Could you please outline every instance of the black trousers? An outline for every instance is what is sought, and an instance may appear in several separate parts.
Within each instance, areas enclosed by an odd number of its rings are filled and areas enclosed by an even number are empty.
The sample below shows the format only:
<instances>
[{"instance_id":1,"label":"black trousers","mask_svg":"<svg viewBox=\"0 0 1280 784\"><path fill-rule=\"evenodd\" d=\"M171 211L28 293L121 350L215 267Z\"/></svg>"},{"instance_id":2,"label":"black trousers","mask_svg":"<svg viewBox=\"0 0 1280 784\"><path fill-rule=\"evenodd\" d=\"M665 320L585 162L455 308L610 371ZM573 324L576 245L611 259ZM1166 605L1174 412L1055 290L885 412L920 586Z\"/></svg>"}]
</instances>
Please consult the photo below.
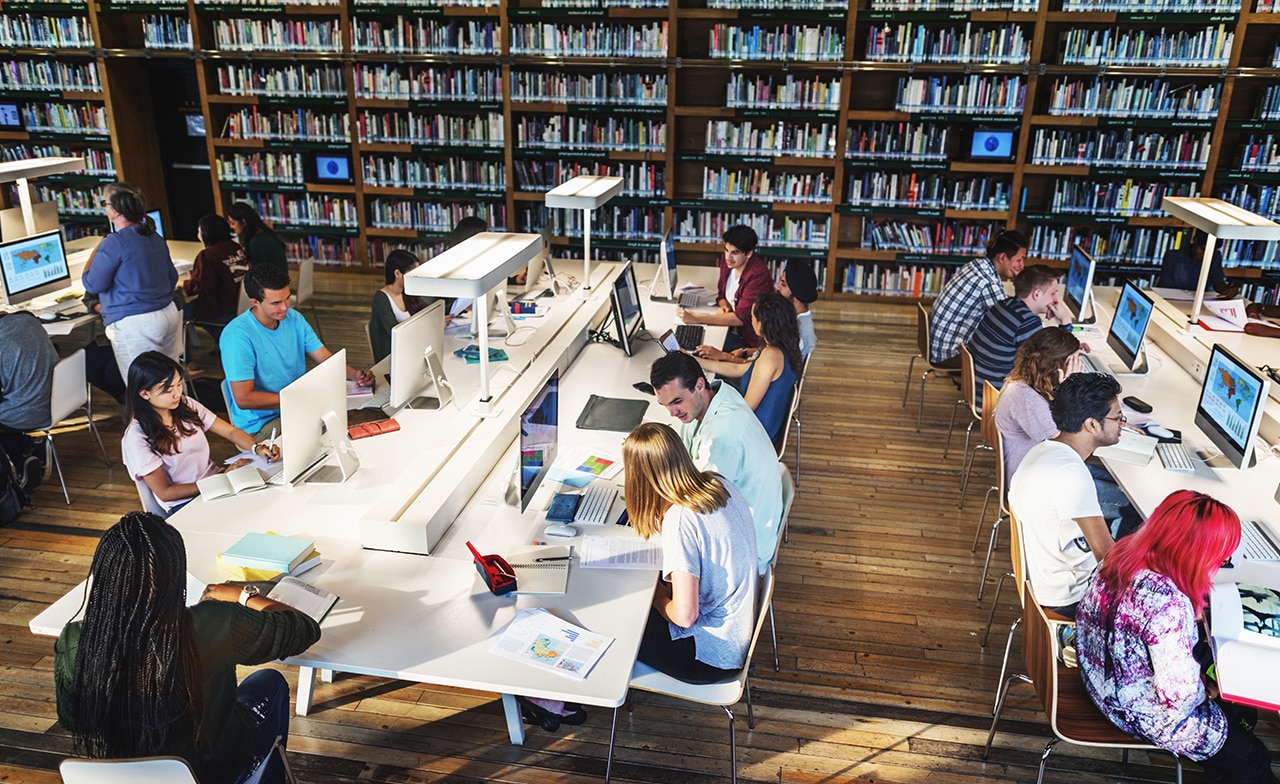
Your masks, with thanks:
<instances>
[{"instance_id":1,"label":"black trousers","mask_svg":"<svg viewBox=\"0 0 1280 784\"><path fill-rule=\"evenodd\" d=\"M690 683L699 684L713 683L732 677L738 671L721 669L696 660L696 643L692 636L675 640L671 638L667 620L655 609L651 608L637 658L641 662L677 679Z\"/></svg>"},{"instance_id":2,"label":"black trousers","mask_svg":"<svg viewBox=\"0 0 1280 784\"><path fill-rule=\"evenodd\" d=\"M1228 720L1228 735L1223 747L1211 757L1198 763L1215 784L1269 784L1279 781L1272 771L1270 752L1251 730L1257 719L1257 709L1220 701L1219 705L1223 710Z\"/></svg>"}]
</instances>

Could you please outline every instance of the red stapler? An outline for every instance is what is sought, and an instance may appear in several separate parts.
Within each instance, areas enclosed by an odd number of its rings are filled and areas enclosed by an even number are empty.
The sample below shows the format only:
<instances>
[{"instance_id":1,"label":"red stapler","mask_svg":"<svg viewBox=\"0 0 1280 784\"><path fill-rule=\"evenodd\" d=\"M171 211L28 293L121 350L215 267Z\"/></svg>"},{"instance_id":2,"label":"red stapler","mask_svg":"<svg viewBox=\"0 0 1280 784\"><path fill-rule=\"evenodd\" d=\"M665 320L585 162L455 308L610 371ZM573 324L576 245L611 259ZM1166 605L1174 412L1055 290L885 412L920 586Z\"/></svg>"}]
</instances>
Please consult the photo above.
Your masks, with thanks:
<instances>
[{"instance_id":1,"label":"red stapler","mask_svg":"<svg viewBox=\"0 0 1280 784\"><path fill-rule=\"evenodd\" d=\"M467 545L473 555L476 569L492 593L496 595L505 595L517 589L517 582L513 569L505 559L498 555L482 555L468 540Z\"/></svg>"}]
</instances>

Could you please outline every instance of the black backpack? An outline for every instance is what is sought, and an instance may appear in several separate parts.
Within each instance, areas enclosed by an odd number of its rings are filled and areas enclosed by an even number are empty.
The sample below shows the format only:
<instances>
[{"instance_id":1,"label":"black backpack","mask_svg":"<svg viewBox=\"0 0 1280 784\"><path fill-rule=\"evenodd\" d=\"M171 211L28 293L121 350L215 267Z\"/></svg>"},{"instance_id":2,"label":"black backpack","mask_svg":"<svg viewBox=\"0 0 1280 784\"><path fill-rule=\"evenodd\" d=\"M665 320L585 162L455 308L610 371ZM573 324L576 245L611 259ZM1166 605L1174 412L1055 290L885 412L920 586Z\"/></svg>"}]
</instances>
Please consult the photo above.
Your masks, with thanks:
<instances>
[{"instance_id":1,"label":"black backpack","mask_svg":"<svg viewBox=\"0 0 1280 784\"><path fill-rule=\"evenodd\" d=\"M20 515L24 508L31 505L29 495L20 487L13 465L3 447L0 445L0 525L7 524L15 519Z\"/></svg>"}]
</instances>

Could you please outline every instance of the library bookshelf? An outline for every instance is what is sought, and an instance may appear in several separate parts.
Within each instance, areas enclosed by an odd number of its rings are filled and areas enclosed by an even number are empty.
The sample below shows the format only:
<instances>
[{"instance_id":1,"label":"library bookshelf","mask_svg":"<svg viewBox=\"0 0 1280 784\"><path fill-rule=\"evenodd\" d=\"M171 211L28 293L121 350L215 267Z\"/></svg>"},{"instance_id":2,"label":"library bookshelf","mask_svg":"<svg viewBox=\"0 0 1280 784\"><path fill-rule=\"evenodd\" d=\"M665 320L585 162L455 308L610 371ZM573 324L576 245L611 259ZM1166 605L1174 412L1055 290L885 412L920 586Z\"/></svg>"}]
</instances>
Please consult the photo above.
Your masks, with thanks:
<instances>
[{"instance_id":1,"label":"library bookshelf","mask_svg":"<svg viewBox=\"0 0 1280 784\"><path fill-rule=\"evenodd\" d=\"M97 220L91 186L119 175L163 194L148 143L155 135L131 118L143 116L129 80L148 56L193 59L202 99L216 205L251 201L289 243L290 257L374 271L391 248L437 249L458 218L477 214L499 229L536 230L551 222L566 254L581 252L581 215L544 207L544 192L578 173L621 175L625 190L594 217L593 247L607 257L651 257L669 229L682 262L712 263L724 228L743 221L756 228L768 260L804 259L814 263L827 298L896 296L928 298L1000 228L1017 228L1032 237L1031 259L1063 267L1072 244L1083 244L1103 263L1099 279L1149 279L1182 228L1158 209L1164 195L1216 196L1271 217L1280 213L1280 5L1272 0L692 0L324 0L284 4L259 0L104 0L35 3L6 0L0 44L9 48L2 86L36 127L50 114L67 120L63 139L35 130L0 130L2 155L84 153L90 164L80 178L46 184L70 217ZM1280 300L1280 264L1274 244L1237 243L1226 248L1229 269L1258 300Z\"/></svg>"}]
</instances>

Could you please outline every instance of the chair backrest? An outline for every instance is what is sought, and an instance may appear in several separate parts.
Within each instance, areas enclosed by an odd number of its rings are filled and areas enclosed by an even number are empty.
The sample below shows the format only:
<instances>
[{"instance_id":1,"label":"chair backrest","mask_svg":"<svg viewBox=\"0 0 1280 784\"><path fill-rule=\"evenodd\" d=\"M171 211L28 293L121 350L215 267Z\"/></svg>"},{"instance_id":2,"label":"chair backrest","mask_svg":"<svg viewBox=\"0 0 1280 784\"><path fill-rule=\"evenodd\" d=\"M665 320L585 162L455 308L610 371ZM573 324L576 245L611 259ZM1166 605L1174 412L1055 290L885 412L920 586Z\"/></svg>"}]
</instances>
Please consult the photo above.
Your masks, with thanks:
<instances>
[{"instance_id":1,"label":"chair backrest","mask_svg":"<svg viewBox=\"0 0 1280 784\"><path fill-rule=\"evenodd\" d=\"M965 344L961 342L960 346L961 370L961 391L964 401L975 419L981 418L981 412L978 405L976 391L976 379L972 355Z\"/></svg>"},{"instance_id":2,"label":"chair backrest","mask_svg":"<svg viewBox=\"0 0 1280 784\"><path fill-rule=\"evenodd\" d=\"M919 353L929 362L930 350L930 310L922 303L917 303L918 307L917 332L917 348Z\"/></svg>"},{"instance_id":3,"label":"chair backrest","mask_svg":"<svg viewBox=\"0 0 1280 784\"><path fill-rule=\"evenodd\" d=\"M996 424L995 415L1000 393L989 381L983 380L983 402L980 423L980 432L985 443L989 445L995 453L997 470L995 483L1000 493L999 498L1001 503L1006 504L1005 495L1007 490L1006 473L1004 465L1003 435Z\"/></svg>"},{"instance_id":4,"label":"chair backrest","mask_svg":"<svg viewBox=\"0 0 1280 784\"><path fill-rule=\"evenodd\" d=\"M371 322L365 322L364 328L367 344L372 355L373 350L372 343L372 332L373 326Z\"/></svg>"},{"instance_id":5,"label":"chair backrest","mask_svg":"<svg viewBox=\"0 0 1280 784\"><path fill-rule=\"evenodd\" d=\"M1029 580L1023 587L1023 639L1022 650L1023 662L1046 714L1052 725L1054 710L1052 703L1054 681L1056 677L1056 633L1045 612L1036 599Z\"/></svg>"},{"instance_id":6,"label":"chair backrest","mask_svg":"<svg viewBox=\"0 0 1280 784\"><path fill-rule=\"evenodd\" d=\"M1015 515L1009 513L1009 526L1011 569L1015 585L1018 591L1020 604L1025 616L1026 598L1024 590L1026 578L1026 564L1025 553L1022 546L1022 534L1020 522Z\"/></svg>"},{"instance_id":7,"label":"chair backrest","mask_svg":"<svg viewBox=\"0 0 1280 784\"><path fill-rule=\"evenodd\" d=\"M86 406L89 398L86 370L85 353L83 347L60 361L55 367L53 373L51 400L51 426L63 421L73 412Z\"/></svg>"},{"instance_id":8,"label":"chair backrest","mask_svg":"<svg viewBox=\"0 0 1280 784\"><path fill-rule=\"evenodd\" d=\"M162 506L149 487L144 480L134 479L135 485L144 510L165 519L169 518L170 512Z\"/></svg>"},{"instance_id":9,"label":"chair backrest","mask_svg":"<svg viewBox=\"0 0 1280 784\"><path fill-rule=\"evenodd\" d=\"M792 388L787 411L777 435L774 440L775 452L777 457L781 458L785 450L789 437L789 432L794 412L798 403L800 390L799 386L800 382L798 379L796 383Z\"/></svg>"},{"instance_id":10,"label":"chair backrest","mask_svg":"<svg viewBox=\"0 0 1280 784\"><path fill-rule=\"evenodd\" d=\"M252 306L245 287L244 281L242 279L239 289L239 296L237 306L237 315L241 314L249 310Z\"/></svg>"},{"instance_id":11,"label":"chair backrest","mask_svg":"<svg viewBox=\"0 0 1280 784\"><path fill-rule=\"evenodd\" d=\"M314 293L314 259L308 258L302 260L299 266L297 300L297 304L301 305L309 300Z\"/></svg>"},{"instance_id":12,"label":"chair backrest","mask_svg":"<svg viewBox=\"0 0 1280 784\"><path fill-rule=\"evenodd\" d=\"M743 667L740 680L744 683L750 668L750 661L762 630L769 616L769 611L774 591L774 570L771 564L761 576L757 585L756 610L755 624L745 663Z\"/></svg>"},{"instance_id":13,"label":"chair backrest","mask_svg":"<svg viewBox=\"0 0 1280 784\"><path fill-rule=\"evenodd\" d=\"M219 389L222 395L224 405L224 409L227 413L228 422L230 419L232 396L228 380L224 378L219 385Z\"/></svg>"},{"instance_id":14,"label":"chair backrest","mask_svg":"<svg viewBox=\"0 0 1280 784\"><path fill-rule=\"evenodd\" d=\"M60 764L59 770L64 784L200 784L186 761L176 757L150 757L145 758L113 760L67 759Z\"/></svg>"},{"instance_id":15,"label":"chair backrest","mask_svg":"<svg viewBox=\"0 0 1280 784\"><path fill-rule=\"evenodd\" d=\"M781 462L778 463L781 478L782 490L782 512L777 532L778 540L775 546L775 562L777 550L780 546L786 528L794 498L794 482L787 466Z\"/></svg>"}]
</instances>

